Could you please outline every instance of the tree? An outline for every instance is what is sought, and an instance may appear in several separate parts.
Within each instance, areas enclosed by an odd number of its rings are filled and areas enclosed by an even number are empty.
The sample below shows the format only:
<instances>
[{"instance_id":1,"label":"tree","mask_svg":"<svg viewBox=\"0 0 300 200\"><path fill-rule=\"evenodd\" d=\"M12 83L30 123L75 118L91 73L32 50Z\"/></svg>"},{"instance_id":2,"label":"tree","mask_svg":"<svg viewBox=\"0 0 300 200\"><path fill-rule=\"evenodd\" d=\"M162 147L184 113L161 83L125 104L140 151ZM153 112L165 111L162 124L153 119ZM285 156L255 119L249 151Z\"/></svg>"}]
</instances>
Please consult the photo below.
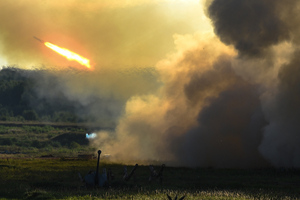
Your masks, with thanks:
<instances>
[{"instance_id":1,"label":"tree","mask_svg":"<svg viewBox=\"0 0 300 200\"><path fill-rule=\"evenodd\" d=\"M24 116L25 120L29 120L34 121L39 119L37 118L39 118L37 113L33 110L24 110L23 113L23 118Z\"/></svg>"}]
</instances>

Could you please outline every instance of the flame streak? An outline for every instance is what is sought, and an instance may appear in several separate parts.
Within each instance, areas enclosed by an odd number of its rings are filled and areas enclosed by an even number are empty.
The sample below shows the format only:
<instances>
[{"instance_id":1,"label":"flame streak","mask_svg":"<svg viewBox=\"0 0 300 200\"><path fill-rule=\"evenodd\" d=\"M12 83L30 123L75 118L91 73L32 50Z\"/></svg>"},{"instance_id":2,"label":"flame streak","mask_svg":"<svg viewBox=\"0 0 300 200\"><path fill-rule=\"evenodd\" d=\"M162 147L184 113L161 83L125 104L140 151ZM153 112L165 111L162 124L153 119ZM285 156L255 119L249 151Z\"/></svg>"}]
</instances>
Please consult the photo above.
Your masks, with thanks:
<instances>
[{"instance_id":1,"label":"flame streak","mask_svg":"<svg viewBox=\"0 0 300 200\"><path fill-rule=\"evenodd\" d=\"M83 57L65 48L63 48L48 42L43 43L49 48L56 52L65 57L69 60L74 60L81 64L82 65L88 67L86 68L91 68L89 59Z\"/></svg>"}]
</instances>

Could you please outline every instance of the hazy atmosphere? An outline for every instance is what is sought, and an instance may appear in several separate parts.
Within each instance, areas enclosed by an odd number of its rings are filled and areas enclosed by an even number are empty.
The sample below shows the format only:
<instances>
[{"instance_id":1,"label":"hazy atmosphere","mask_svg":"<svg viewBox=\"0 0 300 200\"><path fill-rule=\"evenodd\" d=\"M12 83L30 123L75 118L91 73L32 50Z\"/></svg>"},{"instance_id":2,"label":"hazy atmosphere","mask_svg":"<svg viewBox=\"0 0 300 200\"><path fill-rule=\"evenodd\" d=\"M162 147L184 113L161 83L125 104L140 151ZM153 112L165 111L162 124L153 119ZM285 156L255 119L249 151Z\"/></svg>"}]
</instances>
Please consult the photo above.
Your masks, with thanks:
<instances>
[{"instance_id":1,"label":"hazy atmosphere","mask_svg":"<svg viewBox=\"0 0 300 200\"><path fill-rule=\"evenodd\" d=\"M143 0L129 0L125 1L113 0L67 0L63 1L53 0L18 0L14 1L1 1L0 25L0 69L14 68L19 69L22 76L33 79L32 91L36 94L34 98L28 98L32 107L42 106L40 102L46 102L50 105L54 105L62 99L67 99L69 105L74 105L74 112L79 116L85 115L90 117L100 124L111 124L111 131L98 131L96 139L90 141L90 145L111 156L112 160L128 163L138 160L140 164L149 161L160 161L174 166L231 168L274 167L300 167L300 126L298 121L300 117L300 29L297 25L300 21L300 2L295 0ZM45 41L70 50L89 60L90 68L73 60L69 60L47 47Z\"/></svg>"}]
</instances>

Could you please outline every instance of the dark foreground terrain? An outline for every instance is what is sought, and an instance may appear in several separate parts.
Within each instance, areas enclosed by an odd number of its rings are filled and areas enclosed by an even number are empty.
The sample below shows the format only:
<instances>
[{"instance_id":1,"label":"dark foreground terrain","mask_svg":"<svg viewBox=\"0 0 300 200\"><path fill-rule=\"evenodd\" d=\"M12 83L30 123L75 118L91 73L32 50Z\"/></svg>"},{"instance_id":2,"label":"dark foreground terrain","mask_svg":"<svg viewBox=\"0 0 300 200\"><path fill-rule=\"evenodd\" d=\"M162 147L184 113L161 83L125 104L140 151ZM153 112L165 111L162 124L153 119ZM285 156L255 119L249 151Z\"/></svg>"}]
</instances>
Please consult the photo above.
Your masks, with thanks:
<instances>
[{"instance_id":1,"label":"dark foreground terrain","mask_svg":"<svg viewBox=\"0 0 300 200\"><path fill-rule=\"evenodd\" d=\"M167 199L167 194L174 198L177 194L180 197L186 195L185 199L295 199L300 198L300 170L295 170L255 169L250 170L242 169L220 169L196 168L198 169L166 167L163 174L163 180L162 184L156 181L150 183L148 181L150 173L148 166L139 166L136 171L135 181L133 178L127 182L123 181L123 166L118 164L113 164L106 161L100 163L100 173L103 168L111 169L115 177L111 183L111 187L93 188L86 188L83 183L79 181L78 172L83 175L87 174L90 170L96 170L96 159L58 158L45 158L47 159L35 158L28 159L20 158L2 158L0 161L0 195L1 199ZM134 166L128 166L129 172ZM158 170L161 166L154 166Z\"/></svg>"},{"instance_id":2,"label":"dark foreground terrain","mask_svg":"<svg viewBox=\"0 0 300 200\"><path fill-rule=\"evenodd\" d=\"M161 184L157 180L149 183L150 170L148 166L138 166L135 175L129 182L123 181L124 166L117 163L111 163L102 153L99 172L102 173L103 168L109 169L113 172L115 179L111 181L111 187L91 188L86 188L79 178L78 171L84 176L91 170L95 171L97 162L96 155L92 156L97 150L89 146L89 140L85 139L86 132L93 131L82 127L65 124L58 126L51 126L54 124L36 124L26 123L22 124L0 124L0 199L167 199L167 194L173 198L185 196L185 199L300 199L300 169L224 169L202 168L183 168L166 166L163 172L163 180ZM128 173L132 170L133 166L128 166ZM158 171L161 166L153 166Z\"/></svg>"}]
</instances>

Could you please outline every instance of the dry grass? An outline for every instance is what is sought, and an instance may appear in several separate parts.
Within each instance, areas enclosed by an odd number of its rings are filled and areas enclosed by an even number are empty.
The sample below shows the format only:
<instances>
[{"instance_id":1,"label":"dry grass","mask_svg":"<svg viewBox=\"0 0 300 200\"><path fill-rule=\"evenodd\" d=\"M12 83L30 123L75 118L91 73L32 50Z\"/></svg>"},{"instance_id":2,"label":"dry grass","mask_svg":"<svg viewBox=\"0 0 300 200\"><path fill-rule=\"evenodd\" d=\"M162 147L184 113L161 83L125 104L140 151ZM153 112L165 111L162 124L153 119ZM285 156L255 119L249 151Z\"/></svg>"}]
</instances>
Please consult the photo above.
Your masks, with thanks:
<instances>
[{"instance_id":1,"label":"dry grass","mask_svg":"<svg viewBox=\"0 0 300 200\"><path fill-rule=\"evenodd\" d=\"M85 154L96 151L83 142L75 146L74 141L82 141L81 137L85 134L86 129L70 127L64 128L56 128L49 126L0 126L0 142L7 143L6 145L0 144L0 153L5 150L12 151L26 152L23 154L0 154L0 195L0 199L167 199L167 194L174 198L176 196L180 197L185 195L186 199L296 199L300 198L300 170L252 169L224 169L202 168L177 168L167 166L164 171L164 175L163 184L156 182L150 184L148 180L150 173L148 166L139 166L136 172L136 181L125 182L122 180L123 174L123 165L101 161L100 168L110 168L115 175L115 179L111 184L111 188L87 188L79 181L78 172L84 175L96 168L96 159L91 159L87 160L77 159L77 154ZM54 158L41 159L40 155L54 155ZM127 171L131 171L134 166L129 166ZM158 170L159 166L154 167Z\"/></svg>"},{"instance_id":2,"label":"dry grass","mask_svg":"<svg viewBox=\"0 0 300 200\"><path fill-rule=\"evenodd\" d=\"M272 169L243 170L239 169L195 169L166 167L164 174L164 179L163 184L156 182L149 184L148 179L150 174L148 166L139 166L136 172L136 183L132 180L128 182L122 181L123 171L123 165L108 163L101 163L100 168L111 168L115 176L115 180L111 184L111 188L85 188L79 180L77 173L85 174L90 170L95 170L96 164L96 160L63 159L0 159L0 175L1 179L0 188L0 196L4 199L87 199L167 199L166 193L174 198L177 194L178 197L185 195L187 199L293 199L300 198L299 194L300 170L286 171L279 171Z\"/></svg>"}]
</instances>

